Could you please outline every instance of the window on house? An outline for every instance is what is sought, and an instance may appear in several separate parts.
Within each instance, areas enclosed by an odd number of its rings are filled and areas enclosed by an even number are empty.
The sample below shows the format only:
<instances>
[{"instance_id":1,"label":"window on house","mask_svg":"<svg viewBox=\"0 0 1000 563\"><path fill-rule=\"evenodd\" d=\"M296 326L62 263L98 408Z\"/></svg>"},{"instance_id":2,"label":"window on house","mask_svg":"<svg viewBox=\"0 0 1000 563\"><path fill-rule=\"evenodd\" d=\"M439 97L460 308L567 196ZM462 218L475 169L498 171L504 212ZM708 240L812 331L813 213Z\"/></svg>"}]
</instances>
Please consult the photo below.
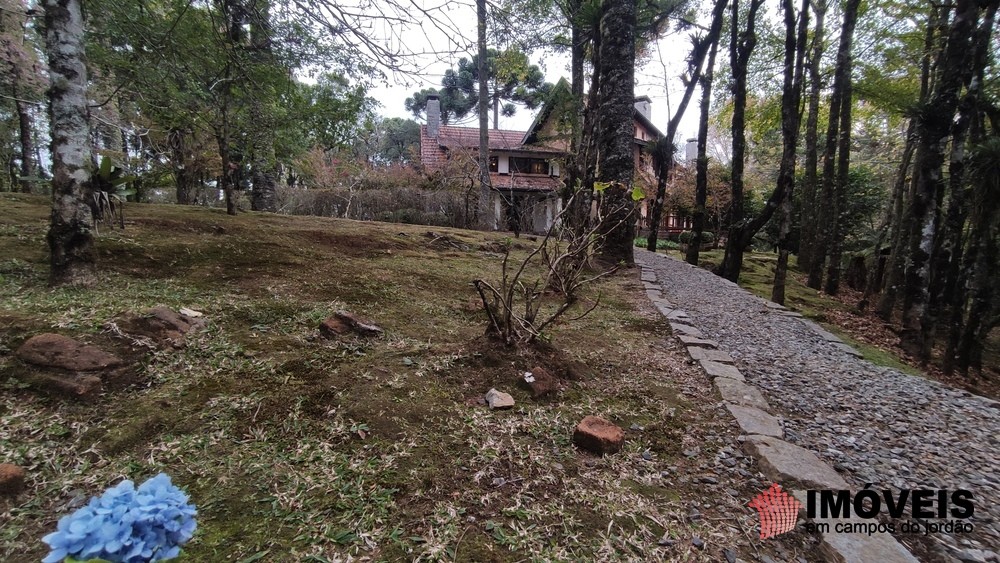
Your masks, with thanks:
<instances>
[{"instance_id":1,"label":"window on house","mask_svg":"<svg viewBox=\"0 0 1000 563\"><path fill-rule=\"evenodd\" d=\"M510 168L512 173L533 174L545 175L549 174L549 165L547 161L543 159L520 157L510 157Z\"/></svg>"},{"instance_id":2,"label":"window on house","mask_svg":"<svg viewBox=\"0 0 1000 563\"><path fill-rule=\"evenodd\" d=\"M489 172L497 173L499 169L499 156L493 156L489 158Z\"/></svg>"}]
</instances>

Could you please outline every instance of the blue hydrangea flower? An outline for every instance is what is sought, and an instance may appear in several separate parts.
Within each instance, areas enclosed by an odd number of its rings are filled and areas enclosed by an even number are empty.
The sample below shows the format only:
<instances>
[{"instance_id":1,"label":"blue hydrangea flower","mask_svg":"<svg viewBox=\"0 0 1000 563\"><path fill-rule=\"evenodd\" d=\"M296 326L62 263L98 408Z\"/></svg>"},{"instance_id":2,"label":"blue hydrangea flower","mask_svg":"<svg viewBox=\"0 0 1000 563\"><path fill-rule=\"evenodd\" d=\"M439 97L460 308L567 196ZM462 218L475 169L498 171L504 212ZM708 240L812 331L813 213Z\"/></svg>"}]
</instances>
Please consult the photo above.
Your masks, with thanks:
<instances>
[{"instance_id":1,"label":"blue hydrangea flower","mask_svg":"<svg viewBox=\"0 0 1000 563\"><path fill-rule=\"evenodd\" d=\"M93 497L89 503L72 514L59 519L56 531L42 538L52 550L42 563L56 563L70 557L77 560L100 559L113 563L141 563L171 559L179 555L181 546L191 539L196 528L196 509L188 500L188 496L172 484L168 476L162 473L145 482L136 489L132 481L126 480L109 489L100 497Z\"/></svg>"}]
</instances>

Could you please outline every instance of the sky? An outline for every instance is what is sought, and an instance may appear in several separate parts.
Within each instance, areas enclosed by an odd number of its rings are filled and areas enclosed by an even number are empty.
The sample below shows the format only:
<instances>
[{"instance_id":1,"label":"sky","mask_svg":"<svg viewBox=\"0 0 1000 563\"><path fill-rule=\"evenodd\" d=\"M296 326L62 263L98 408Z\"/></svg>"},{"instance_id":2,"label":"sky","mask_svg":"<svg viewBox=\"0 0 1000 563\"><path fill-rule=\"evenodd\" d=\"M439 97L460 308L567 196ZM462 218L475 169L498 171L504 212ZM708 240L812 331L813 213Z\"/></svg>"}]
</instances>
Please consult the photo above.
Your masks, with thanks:
<instances>
[{"instance_id":1,"label":"sky","mask_svg":"<svg viewBox=\"0 0 1000 563\"><path fill-rule=\"evenodd\" d=\"M368 93L380 103L379 114L385 117L414 118L404 107L404 100L420 89L440 86L441 79L447 69L455 67L461 57L470 57L475 38L475 13L472 6L451 2L434 5L433 0L416 3L428 8L441 22L437 25L428 24L429 18L421 18L418 25L394 27L381 33L392 33L388 41L409 53L417 53L407 61L414 70L389 77L387 83L377 85ZM690 43L686 31L665 36L636 69L635 96L647 95L651 98L652 122L664 132L670 117L670 108L675 107L681 98L683 86L679 76L684 67ZM556 83L561 77L569 78L569 55L560 53L540 52L531 54L531 61L541 67L548 82ZM696 90L679 128L677 141L680 145L688 138L696 135L699 94ZM513 117L500 117L500 129L527 130L534 117L534 112L520 106Z\"/></svg>"}]
</instances>

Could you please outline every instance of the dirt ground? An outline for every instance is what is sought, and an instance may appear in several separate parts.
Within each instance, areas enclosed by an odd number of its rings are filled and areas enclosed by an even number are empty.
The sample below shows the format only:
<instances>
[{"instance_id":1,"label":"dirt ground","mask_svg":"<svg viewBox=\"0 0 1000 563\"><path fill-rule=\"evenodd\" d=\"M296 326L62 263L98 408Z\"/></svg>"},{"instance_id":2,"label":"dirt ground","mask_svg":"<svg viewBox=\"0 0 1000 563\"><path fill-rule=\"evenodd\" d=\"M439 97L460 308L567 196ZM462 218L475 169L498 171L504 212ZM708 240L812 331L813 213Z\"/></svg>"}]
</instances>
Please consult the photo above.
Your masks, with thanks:
<instances>
[{"instance_id":1,"label":"dirt ground","mask_svg":"<svg viewBox=\"0 0 1000 563\"><path fill-rule=\"evenodd\" d=\"M2 193L0 225L0 460L26 468L29 488L15 498L0 498L0 561L34 561L47 553L41 539L61 517L125 477L139 482L163 470L188 492L198 509L198 531L184 553L193 561L257 561L440 560L451 561L590 560L627 561L814 560L814 538L798 532L761 542L749 499L770 485L741 453L738 432L703 373L691 363L643 294L635 270L624 270L586 290L584 300L601 299L601 306L582 320L556 324L539 347L507 348L483 337L487 319L475 304L472 279L498 277L503 235L424 227L257 214L229 217L216 210L139 204L126 206L126 230L102 233L97 244L101 283L90 289L51 289L46 286L46 198ZM136 380L123 389L110 386L95 401L83 402L39 391L17 376L27 367L13 354L27 337L51 331L116 351L130 360ZM208 324L181 348L133 349L109 332L108 321L159 305L203 311ZM623 451L600 458L575 447L571 438L576 423L591 414L605 417L627 430ZM321 336L318 324L339 309L363 316L385 329L379 338ZM518 380L537 365L556 375L559 391L536 400ZM478 400L492 387L511 393L517 404L513 410L492 411ZM530 242L522 239L514 254L525 253Z\"/></svg>"}]
</instances>

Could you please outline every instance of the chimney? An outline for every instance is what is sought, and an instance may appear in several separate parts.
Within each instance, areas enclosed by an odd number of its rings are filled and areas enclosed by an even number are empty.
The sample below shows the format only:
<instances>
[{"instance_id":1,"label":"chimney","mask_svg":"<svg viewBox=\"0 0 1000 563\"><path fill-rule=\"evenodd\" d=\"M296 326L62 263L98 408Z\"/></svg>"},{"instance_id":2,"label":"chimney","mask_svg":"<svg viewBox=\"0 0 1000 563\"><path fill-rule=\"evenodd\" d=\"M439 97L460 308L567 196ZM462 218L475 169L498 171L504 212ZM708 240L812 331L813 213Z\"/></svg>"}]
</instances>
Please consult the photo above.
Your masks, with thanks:
<instances>
[{"instance_id":1,"label":"chimney","mask_svg":"<svg viewBox=\"0 0 1000 563\"><path fill-rule=\"evenodd\" d=\"M425 112L426 112L427 132L429 137L434 138L438 137L441 122L440 103L438 96L432 95L427 97Z\"/></svg>"},{"instance_id":2,"label":"chimney","mask_svg":"<svg viewBox=\"0 0 1000 563\"><path fill-rule=\"evenodd\" d=\"M697 138L690 138L686 140L685 153L685 157L688 162L695 162L698 155Z\"/></svg>"},{"instance_id":3,"label":"chimney","mask_svg":"<svg viewBox=\"0 0 1000 563\"><path fill-rule=\"evenodd\" d=\"M634 106L637 111L644 116L647 120L651 120L651 99L647 96L639 96L634 99Z\"/></svg>"}]
</instances>

